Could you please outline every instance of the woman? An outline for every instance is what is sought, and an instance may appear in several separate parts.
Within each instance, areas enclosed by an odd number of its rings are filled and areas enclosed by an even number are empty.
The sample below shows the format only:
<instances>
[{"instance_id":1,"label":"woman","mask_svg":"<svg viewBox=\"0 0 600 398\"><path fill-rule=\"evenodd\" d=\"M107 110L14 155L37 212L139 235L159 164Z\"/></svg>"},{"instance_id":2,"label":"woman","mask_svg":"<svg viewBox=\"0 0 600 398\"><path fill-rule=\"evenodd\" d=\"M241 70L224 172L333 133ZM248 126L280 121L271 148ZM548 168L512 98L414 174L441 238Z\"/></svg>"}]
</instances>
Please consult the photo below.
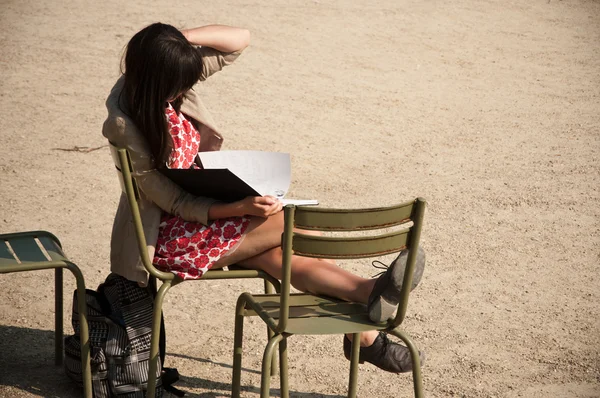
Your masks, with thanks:
<instances>
[{"instance_id":1,"label":"woman","mask_svg":"<svg viewBox=\"0 0 600 398\"><path fill-rule=\"evenodd\" d=\"M140 208L150 256L159 269L174 272L182 279L197 279L210 268L219 268L236 263L247 268L262 270L277 278L281 279L282 259L280 239L283 228L282 204L273 197L248 197L235 203L222 203L210 198L198 197L188 194L158 171L159 167L180 168L196 167L195 156L198 151L220 150L222 138L193 86L233 62L249 44L250 35L248 30L219 25L204 26L180 31L170 25L155 23L141 30L129 42L124 59L124 73L113 88L106 102L109 115L103 126L103 135L118 146L127 148L131 157L134 175L141 191ZM368 304L371 318L376 323L390 318L397 306L406 256L404 252L379 279L365 279L349 273L328 260L294 257L292 261L292 285L299 290ZM148 276L136 251L133 227L126 198L122 196L115 219L111 244L111 271L145 286ZM412 369L408 348L387 340L387 335L373 331L361 334L360 358L390 372L406 372ZM344 350L346 357L350 356L350 336L344 336ZM415 273L415 286L420 278L422 269Z\"/></svg>"}]
</instances>

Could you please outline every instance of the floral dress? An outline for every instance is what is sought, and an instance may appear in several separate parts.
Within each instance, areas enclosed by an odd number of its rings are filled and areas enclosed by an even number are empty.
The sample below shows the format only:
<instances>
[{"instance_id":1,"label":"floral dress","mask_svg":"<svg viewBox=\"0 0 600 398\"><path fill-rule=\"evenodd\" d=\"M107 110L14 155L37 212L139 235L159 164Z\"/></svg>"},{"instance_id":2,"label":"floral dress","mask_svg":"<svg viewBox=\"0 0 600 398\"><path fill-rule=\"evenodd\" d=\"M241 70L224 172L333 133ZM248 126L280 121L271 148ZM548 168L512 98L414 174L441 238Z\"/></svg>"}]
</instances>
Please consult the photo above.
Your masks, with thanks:
<instances>
[{"instance_id":1,"label":"floral dress","mask_svg":"<svg viewBox=\"0 0 600 398\"><path fill-rule=\"evenodd\" d=\"M163 212L161 220L153 263L161 270L174 273L182 279L199 279L213 264L227 253L235 249L242 239L250 221L249 217L232 217L213 221L208 225L183 220L181 217ZM173 149L167 161L167 167L184 169L198 167L194 162L200 143L200 134L181 112L179 115L169 103L165 110L169 131L173 140Z\"/></svg>"}]
</instances>

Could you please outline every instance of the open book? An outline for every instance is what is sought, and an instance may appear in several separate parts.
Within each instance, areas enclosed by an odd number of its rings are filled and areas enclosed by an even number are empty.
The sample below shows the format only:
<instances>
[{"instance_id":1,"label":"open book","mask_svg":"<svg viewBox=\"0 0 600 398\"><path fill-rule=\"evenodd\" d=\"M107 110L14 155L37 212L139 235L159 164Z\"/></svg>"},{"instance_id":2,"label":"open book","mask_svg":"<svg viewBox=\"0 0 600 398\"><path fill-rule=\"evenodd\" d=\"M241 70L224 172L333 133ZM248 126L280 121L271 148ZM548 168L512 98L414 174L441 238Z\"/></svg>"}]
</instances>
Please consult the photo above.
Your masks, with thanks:
<instances>
[{"instance_id":1,"label":"open book","mask_svg":"<svg viewBox=\"0 0 600 398\"><path fill-rule=\"evenodd\" d=\"M276 197L285 204L306 205L318 205L318 200L301 200L285 199L291 180L291 168L290 155L286 153L258 151L213 151L197 153L203 169L164 169L160 171L187 191L195 195L209 197L229 202L240 200L247 196L264 196L268 195Z\"/></svg>"}]
</instances>

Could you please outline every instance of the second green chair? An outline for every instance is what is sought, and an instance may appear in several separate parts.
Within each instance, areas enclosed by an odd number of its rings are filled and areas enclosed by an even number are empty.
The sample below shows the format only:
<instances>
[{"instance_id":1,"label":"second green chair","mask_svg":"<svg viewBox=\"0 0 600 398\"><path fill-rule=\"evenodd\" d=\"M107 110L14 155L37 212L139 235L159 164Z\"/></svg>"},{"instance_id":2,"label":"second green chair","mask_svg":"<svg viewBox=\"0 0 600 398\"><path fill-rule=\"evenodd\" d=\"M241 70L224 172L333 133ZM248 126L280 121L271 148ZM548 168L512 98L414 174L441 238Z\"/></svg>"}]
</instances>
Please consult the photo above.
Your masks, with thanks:
<instances>
[{"instance_id":1,"label":"second green chair","mask_svg":"<svg viewBox=\"0 0 600 398\"><path fill-rule=\"evenodd\" d=\"M401 339L410 350L413 369L413 381L415 396L423 397L418 351L408 335L399 328L405 316L415 268L424 213L426 202L419 197L412 201L389 207L349 210L285 206L285 229L282 237L283 259L283 275L280 294L257 294L243 293L238 299L235 320L232 397L239 397L241 390L242 350L244 317L259 316L273 333L264 351L261 376L261 398L269 398L272 357L279 345L281 398L289 397L287 352L287 339L293 335L342 334L353 334L353 339L348 397L356 397L360 333L372 330L384 331ZM303 293L299 294L290 293L291 263L292 255L331 259L354 259L380 256L398 252L409 249L404 276L400 302L395 318L383 323L375 324L369 320L366 305ZM295 228L302 230L359 232L361 236L321 236L296 232ZM371 231L368 235L362 231Z\"/></svg>"}]
</instances>

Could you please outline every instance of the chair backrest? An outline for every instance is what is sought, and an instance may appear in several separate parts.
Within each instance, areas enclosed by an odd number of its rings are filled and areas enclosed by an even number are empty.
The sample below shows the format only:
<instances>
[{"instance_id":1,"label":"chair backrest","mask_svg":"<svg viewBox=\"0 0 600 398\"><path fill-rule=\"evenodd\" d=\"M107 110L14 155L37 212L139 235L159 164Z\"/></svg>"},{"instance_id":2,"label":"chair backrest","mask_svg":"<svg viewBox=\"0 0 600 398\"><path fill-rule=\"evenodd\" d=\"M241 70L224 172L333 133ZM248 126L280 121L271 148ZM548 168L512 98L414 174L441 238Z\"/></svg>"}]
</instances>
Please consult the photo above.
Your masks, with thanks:
<instances>
[{"instance_id":1,"label":"chair backrest","mask_svg":"<svg viewBox=\"0 0 600 398\"><path fill-rule=\"evenodd\" d=\"M119 178L122 190L125 194L127 198L133 221L137 240L138 248L143 265L152 276L162 280L172 280L175 276L173 273L160 271L153 266L152 261L149 257L147 248L147 244L143 228L138 202L140 198L139 189L135 180L132 176L132 167L130 158L126 149L120 148L110 142L110 150Z\"/></svg>"},{"instance_id":2,"label":"chair backrest","mask_svg":"<svg viewBox=\"0 0 600 398\"><path fill-rule=\"evenodd\" d=\"M282 300L279 328L283 330L289 313L287 306L290 288L291 256L296 255L308 257L335 259L354 259L379 256L399 252L406 249L410 249L404 276L401 294L402 298L396 316L391 322L395 328L403 321L406 311L416 260L426 202L421 197L395 206L364 209L330 209L304 206L300 207L289 205L284 208L285 216L285 225L282 237L283 259ZM304 234L293 229L295 228L316 231L354 232L359 231L371 231L360 236L325 236Z\"/></svg>"}]
</instances>

